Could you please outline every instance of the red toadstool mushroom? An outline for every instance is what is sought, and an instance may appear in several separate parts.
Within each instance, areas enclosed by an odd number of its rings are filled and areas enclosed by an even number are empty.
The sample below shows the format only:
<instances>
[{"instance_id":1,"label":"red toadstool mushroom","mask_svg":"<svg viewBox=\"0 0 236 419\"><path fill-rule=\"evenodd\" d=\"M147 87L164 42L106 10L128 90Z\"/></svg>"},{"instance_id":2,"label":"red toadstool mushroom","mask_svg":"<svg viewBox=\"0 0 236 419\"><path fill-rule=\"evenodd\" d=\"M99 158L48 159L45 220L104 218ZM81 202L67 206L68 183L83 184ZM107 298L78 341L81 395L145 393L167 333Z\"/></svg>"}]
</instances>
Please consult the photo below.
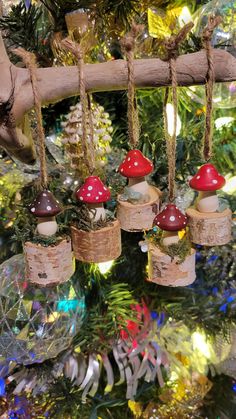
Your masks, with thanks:
<instances>
[{"instance_id":1,"label":"red toadstool mushroom","mask_svg":"<svg viewBox=\"0 0 236 419\"><path fill-rule=\"evenodd\" d=\"M134 192L138 192L144 195L148 194L149 186L145 179L145 176L151 173L153 169L153 165L151 161L144 156L140 150L136 149L129 151L126 157L119 167L119 171L121 175L127 177L129 180L128 187L134 191Z\"/></svg>"},{"instance_id":2,"label":"red toadstool mushroom","mask_svg":"<svg viewBox=\"0 0 236 419\"><path fill-rule=\"evenodd\" d=\"M186 228L187 222L187 217L173 204L167 204L165 208L154 218L153 224L158 226L160 229L164 230L163 237L163 245L168 246L171 244L177 243L179 240L178 231L182 230L182 229Z\"/></svg>"},{"instance_id":3,"label":"red toadstool mushroom","mask_svg":"<svg viewBox=\"0 0 236 419\"><path fill-rule=\"evenodd\" d=\"M38 221L37 229L39 234L46 236L50 236L54 235L57 231L58 227L55 217L58 213L59 214L62 210L59 203L55 198L51 192L47 190L44 190L38 194L31 205L29 207L30 213L37 217L37 223Z\"/></svg>"},{"instance_id":4,"label":"red toadstool mushroom","mask_svg":"<svg viewBox=\"0 0 236 419\"><path fill-rule=\"evenodd\" d=\"M216 194L216 190L221 189L225 184L225 178L221 175L218 172L214 165L207 163L200 167L198 171L189 182L190 187L198 191L200 191L199 196L197 202L197 209L201 212L216 212L219 207L219 203L218 198Z\"/></svg>"},{"instance_id":5,"label":"red toadstool mushroom","mask_svg":"<svg viewBox=\"0 0 236 419\"><path fill-rule=\"evenodd\" d=\"M98 221L100 219L105 219L106 215L105 210L103 206L103 203L109 200L111 196L109 189L105 186L99 177L95 176L89 176L79 190L76 191L75 195L78 200L87 204L90 211L90 218L94 218L94 221ZM97 210L94 215L94 209Z\"/></svg>"}]
</instances>

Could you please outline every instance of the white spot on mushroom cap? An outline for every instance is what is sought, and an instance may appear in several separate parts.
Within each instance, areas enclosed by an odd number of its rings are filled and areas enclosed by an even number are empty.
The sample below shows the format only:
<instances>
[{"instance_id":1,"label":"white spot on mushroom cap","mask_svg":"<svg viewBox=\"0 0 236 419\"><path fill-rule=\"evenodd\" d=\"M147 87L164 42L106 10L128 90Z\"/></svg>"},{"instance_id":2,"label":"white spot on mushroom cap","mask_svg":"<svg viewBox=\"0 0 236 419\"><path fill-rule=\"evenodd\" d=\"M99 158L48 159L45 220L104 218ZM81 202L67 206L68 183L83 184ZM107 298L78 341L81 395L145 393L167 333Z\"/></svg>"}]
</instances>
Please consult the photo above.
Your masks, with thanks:
<instances>
[{"instance_id":1,"label":"white spot on mushroom cap","mask_svg":"<svg viewBox=\"0 0 236 419\"><path fill-rule=\"evenodd\" d=\"M79 199L82 201L83 201L83 197L81 195Z\"/></svg>"},{"instance_id":2,"label":"white spot on mushroom cap","mask_svg":"<svg viewBox=\"0 0 236 419\"><path fill-rule=\"evenodd\" d=\"M165 215L161 218L165 219L167 217Z\"/></svg>"},{"instance_id":3,"label":"white spot on mushroom cap","mask_svg":"<svg viewBox=\"0 0 236 419\"><path fill-rule=\"evenodd\" d=\"M179 215L179 218L181 218L181 215Z\"/></svg>"},{"instance_id":4,"label":"white spot on mushroom cap","mask_svg":"<svg viewBox=\"0 0 236 419\"><path fill-rule=\"evenodd\" d=\"M186 223L187 222L182 223L185 225Z\"/></svg>"},{"instance_id":5,"label":"white spot on mushroom cap","mask_svg":"<svg viewBox=\"0 0 236 419\"><path fill-rule=\"evenodd\" d=\"M89 197L92 195L89 193L86 195Z\"/></svg>"},{"instance_id":6,"label":"white spot on mushroom cap","mask_svg":"<svg viewBox=\"0 0 236 419\"><path fill-rule=\"evenodd\" d=\"M129 165L129 170L131 167L131 165Z\"/></svg>"},{"instance_id":7,"label":"white spot on mushroom cap","mask_svg":"<svg viewBox=\"0 0 236 419\"><path fill-rule=\"evenodd\" d=\"M161 223L158 221L157 224L158 225Z\"/></svg>"},{"instance_id":8,"label":"white spot on mushroom cap","mask_svg":"<svg viewBox=\"0 0 236 419\"><path fill-rule=\"evenodd\" d=\"M102 188L106 191L107 191L107 188L105 187Z\"/></svg>"},{"instance_id":9,"label":"white spot on mushroom cap","mask_svg":"<svg viewBox=\"0 0 236 419\"><path fill-rule=\"evenodd\" d=\"M45 193L43 193L43 196L46 197L48 195Z\"/></svg>"},{"instance_id":10,"label":"white spot on mushroom cap","mask_svg":"<svg viewBox=\"0 0 236 419\"><path fill-rule=\"evenodd\" d=\"M209 168L205 171L208 173L212 172L211 171L211 169Z\"/></svg>"},{"instance_id":11,"label":"white spot on mushroom cap","mask_svg":"<svg viewBox=\"0 0 236 419\"><path fill-rule=\"evenodd\" d=\"M170 216L169 220L173 222L174 220L175 222L175 216Z\"/></svg>"},{"instance_id":12,"label":"white spot on mushroom cap","mask_svg":"<svg viewBox=\"0 0 236 419\"><path fill-rule=\"evenodd\" d=\"M38 204L40 204L40 201L38 201Z\"/></svg>"},{"instance_id":13,"label":"white spot on mushroom cap","mask_svg":"<svg viewBox=\"0 0 236 419\"><path fill-rule=\"evenodd\" d=\"M31 208L31 212L35 212L35 208L33 208L35 207Z\"/></svg>"},{"instance_id":14,"label":"white spot on mushroom cap","mask_svg":"<svg viewBox=\"0 0 236 419\"><path fill-rule=\"evenodd\" d=\"M196 178L196 179L200 179L200 175L199 174Z\"/></svg>"},{"instance_id":15,"label":"white spot on mushroom cap","mask_svg":"<svg viewBox=\"0 0 236 419\"><path fill-rule=\"evenodd\" d=\"M132 159L130 157L126 160L130 161Z\"/></svg>"},{"instance_id":16,"label":"white spot on mushroom cap","mask_svg":"<svg viewBox=\"0 0 236 419\"><path fill-rule=\"evenodd\" d=\"M88 190L92 190L94 188L92 186L88 186Z\"/></svg>"},{"instance_id":17,"label":"white spot on mushroom cap","mask_svg":"<svg viewBox=\"0 0 236 419\"><path fill-rule=\"evenodd\" d=\"M212 182L213 184L217 184L219 182L215 179L213 179Z\"/></svg>"},{"instance_id":18,"label":"white spot on mushroom cap","mask_svg":"<svg viewBox=\"0 0 236 419\"><path fill-rule=\"evenodd\" d=\"M138 162L134 162L134 166L138 166Z\"/></svg>"},{"instance_id":19,"label":"white spot on mushroom cap","mask_svg":"<svg viewBox=\"0 0 236 419\"><path fill-rule=\"evenodd\" d=\"M125 171L123 170L125 169L121 168L121 172Z\"/></svg>"},{"instance_id":20,"label":"white spot on mushroom cap","mask_svg":"<svg viewBox=\"0 0 236 419\"><path fill-rule=\"evenodd\" d=\"M99 198L97 195L95 199L98 200Z\"/></svg>"},{"instance_id":21,"label":"white spot on mushroom cap","mask_svg":"<svg viewBox=\"0 0 236 419\"><path fill-rule=\"evenodd\" d=\"M49 212L52 208L51 207L51 206L48 205L46 208Z\"/></svg>"},{"instance_id":22,"label":"white spot on mushroom cap","mask_svg":"<svg viewBox=\"0 0 236 419\"><path fill-rule=\"evenodd\" d=\"M99 191L98 194L101 195L102 195L102 192Z\"/></svg>"}]
</instances>

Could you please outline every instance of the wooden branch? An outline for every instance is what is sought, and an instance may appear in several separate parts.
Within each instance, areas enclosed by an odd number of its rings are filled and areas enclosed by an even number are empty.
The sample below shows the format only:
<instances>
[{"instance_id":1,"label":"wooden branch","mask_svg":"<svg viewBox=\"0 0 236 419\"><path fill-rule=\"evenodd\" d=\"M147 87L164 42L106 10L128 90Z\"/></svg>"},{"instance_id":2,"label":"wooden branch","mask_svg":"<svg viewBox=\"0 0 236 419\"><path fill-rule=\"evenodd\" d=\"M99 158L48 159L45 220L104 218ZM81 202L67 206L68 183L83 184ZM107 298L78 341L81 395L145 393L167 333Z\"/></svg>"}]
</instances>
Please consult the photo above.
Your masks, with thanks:
<instances>
[{"instance_id":1,"label":"wooden branch","mask_svg":"<svg viewBox=\"0 0 236 419\"><path fill-rule=\"evenodd\" d=\"M24 116L33 107L34 103L33 94L28 70L11 65L6 54L4 46L0 37L0 72L1 76L0 85L0 103L8 99L11 91L14 87L14 103L12 108L12 112L16 122L16 128L20 129ZM71 67L56 67L37 69L37 75L42 102L43 106L79 94L78 70L76 66ZM123 90L127 88L127 63L123 60L117 60L98 64L89 64L85 65L85 73L86 89L91 92L104 91ZM170 85L169 64L159 59L140 59L134 61L134 66L135 84L137 88L146 88L166 86ZM181 56L177 60L177 72L178 84L181 86L187 86L201 84L205 83L208 68L207 65L206 53L203 49L202 51ZM236 80L236 59L230 54L223 50L214 50L214 58L215 78L216 82L230 82ZM11 141L15 143L10 145L10 131L7 139L5 134L5 140L2 131L2 127L0 127L0 144L10 151L14 150L16 156L18 151L26 146L23 132L20 139L17 140L17 135L13 136ZM22 152L17 158L26 158L26 161L33 160L34 152L33 147L31 151L31 156L27 155L29 152L29 141L27 145L28 150L25 156ZM9 127L4 127L4 133L7 128L9 132Z\"/></svg>"}]
</instances>

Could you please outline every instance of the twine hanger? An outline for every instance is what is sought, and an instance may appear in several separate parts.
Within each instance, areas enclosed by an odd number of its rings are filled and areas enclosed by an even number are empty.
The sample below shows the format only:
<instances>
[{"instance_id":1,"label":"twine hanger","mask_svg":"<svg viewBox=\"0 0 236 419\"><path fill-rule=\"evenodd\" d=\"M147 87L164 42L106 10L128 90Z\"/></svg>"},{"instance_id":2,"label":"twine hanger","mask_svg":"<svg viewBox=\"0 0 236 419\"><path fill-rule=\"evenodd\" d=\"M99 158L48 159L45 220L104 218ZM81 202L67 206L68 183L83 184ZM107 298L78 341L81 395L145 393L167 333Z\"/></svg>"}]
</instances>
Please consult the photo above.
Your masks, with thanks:
<instances>
[{"instance_id":1,"label":"twine hanger","mask_svg":"<svg viewBox=\"0 0 236 419\"><path fill-rule=\"evenodd\" d=\"M95 168L95 160L94 139L93 122L92 115L91 100L90 95L87 95L84 74L84 55L82 47L77 43L67 38L62 41L62 46L73 54L76 59L78 64L79 82L79 87L80 99L82 110L81 125L82 123L82 136L81 141L85 164L87 168L90 175L94 172ZM87 119L89 122L90 142L87 141Z\"/></svg>"},{"instance_id":2,"label":"twine hanger","mask_svg":"<svg viewBox=\"0 0 236 419\"><path fill-rule=\"evenodd\" d=\"M134 53L136 40L137 38L143 30L143 25L138 25L133 23L131 27L131 31L121 40L121 47L123 51L127 61L128 77L128 110L127 114L128 118L128 131L129 141L131 148L137 148L139 141L139 121L138 116L137 101L135 93L134 63Z\"/></svg>"},{"instance_id":3,"label":"twine hanger","mask_svg":"<svg viewBox=\"0 0 236 419\"><path fill-rule=\"evenodd\" d=\"M22 48L12 49L13 53L21 58L25 65L28 69L30 73L31 82L33 93L35 108L37 124L37 129L39 144L40 173L40 181L42 189L46 189L48 184L48 180L46 160L45 143L45 135L43 125L42 113L41 108L42 107L41 103L41 99L38 88L36 70L37 72L37 65L36 58L35 54L29 52Z\"/></svg>"},{"instance_id":4,"label":"twine hanger","mask_svg":"<svg viewBox=\"0 0 236 419\"><path fill-rule=\"evenodd\" d=\"M206 51L207 60L208 64L208 70L206 78L205 92L206 96L206 106L205 125L203 143L203 156L205 161L209 161L212 156L212 150L213 128L213 122L212 118L213 114L213 91L215 78L213 56L213 48L211 44L211 41L214 29L221 23L223 17L210 15L208 18L208 25L204 28L202 36L202 44Z\"/></svg>"},{"instance_id":5,"label":"twine hanger","mask_svg":"<svg viewBox=\"0 0 236 419\"><path fill-rule=\"evenodd\" d=\"M163 106L164 124L164 129L166 141L167 156L168 164L168 189L169 193L168 197L170 202L173 202L175 198L175 183L176 161L176 141L177 119L178 104L177 85L178 87L177 78L176 60L178 55L179 44L184 41L187 35L193 26L192 21L183 27L177 34L172 36L164 41L164 45L166 52L166 60L169 61L169 65L170 77L172 89L172 99L174 114L173 134L171 136L168 132L168 122L166 106L167 105L170 93L170 89L166 87Z\"/></svg>"}]
</instances>

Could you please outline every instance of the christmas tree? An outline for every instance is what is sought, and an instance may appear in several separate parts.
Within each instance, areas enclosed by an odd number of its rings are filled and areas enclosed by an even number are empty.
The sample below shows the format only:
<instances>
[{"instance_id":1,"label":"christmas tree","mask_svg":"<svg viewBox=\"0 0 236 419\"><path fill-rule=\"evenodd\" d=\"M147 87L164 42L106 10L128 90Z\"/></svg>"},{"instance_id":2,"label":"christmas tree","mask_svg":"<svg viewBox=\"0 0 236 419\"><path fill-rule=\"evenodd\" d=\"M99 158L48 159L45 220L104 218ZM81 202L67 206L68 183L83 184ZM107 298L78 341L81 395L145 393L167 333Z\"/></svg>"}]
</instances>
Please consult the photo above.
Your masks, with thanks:
<instances>
[{"instance_id":1,"label":"christmas tree","mask_svg":"<svg viewBox=\"0 0 236 419\"><path fill-rule=\"evenodd\" d=\"M235 311L236 273L235 228L236 189L235 182L236 143L235 139L236 73L235 2L222 0L196 2L148 0L142 1L14 0L0 2L0 65L1 69L0 118L1 173L0 186L1 213L0 226L0 418L217 418L236 418L236 344Z\"/></svg>"}]
</instances>

